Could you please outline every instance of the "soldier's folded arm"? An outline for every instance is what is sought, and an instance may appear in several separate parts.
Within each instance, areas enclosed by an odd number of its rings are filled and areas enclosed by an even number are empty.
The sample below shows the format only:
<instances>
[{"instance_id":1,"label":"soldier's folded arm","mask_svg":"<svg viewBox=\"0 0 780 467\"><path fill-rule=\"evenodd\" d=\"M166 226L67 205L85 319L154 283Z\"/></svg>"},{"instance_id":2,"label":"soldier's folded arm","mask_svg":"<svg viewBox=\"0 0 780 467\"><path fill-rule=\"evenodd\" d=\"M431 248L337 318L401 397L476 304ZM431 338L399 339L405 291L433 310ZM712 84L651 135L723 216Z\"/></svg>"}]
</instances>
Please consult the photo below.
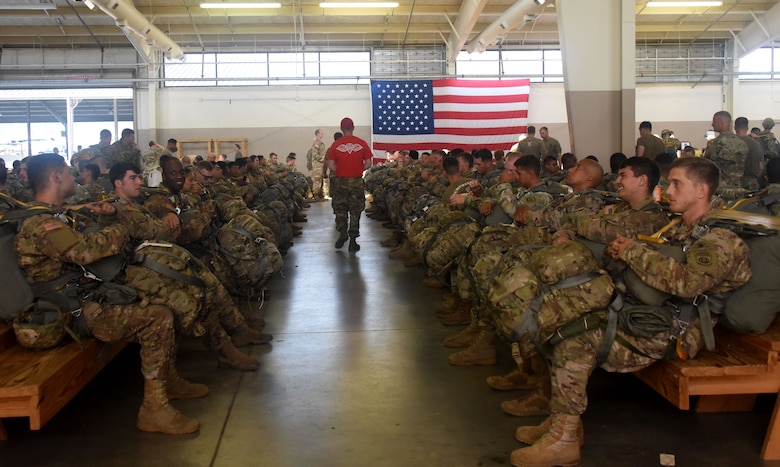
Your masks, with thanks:
<instances>
[{"instance_id":1,"label":"soldier's folded arm","mask_svg":"<svg viewBox=\"0 0 780 467\"><path fill-rule=\"evenodd\" d=\"M38 244L41 252L48 256L66 262L82 265L86 265L103 258L114 255L122 251L128 240L127 230L123 225L119 224L110 225L96 231L85 234L71 229L63 223L61 229L51 225L44 226Z\"/></svg>"},{"instance_id":2,"label":"soldier's folded arm","mask_svg":"<svg viewBox=\"0 0 780 467\"><path fill-rule=\"evenodd\" d=\"M693 243L687 253L686 265L652 249L647 245L640 242L635 242L627 246L621 255L621 259L625 261L644 283L659 290L684 298L693 298L720 286L727 277L749 260L747 246L734 234L720 229L710 233ZM745 275L744 280L749 279L749 269L745 267Z\"/></svg>"}]
</instances>

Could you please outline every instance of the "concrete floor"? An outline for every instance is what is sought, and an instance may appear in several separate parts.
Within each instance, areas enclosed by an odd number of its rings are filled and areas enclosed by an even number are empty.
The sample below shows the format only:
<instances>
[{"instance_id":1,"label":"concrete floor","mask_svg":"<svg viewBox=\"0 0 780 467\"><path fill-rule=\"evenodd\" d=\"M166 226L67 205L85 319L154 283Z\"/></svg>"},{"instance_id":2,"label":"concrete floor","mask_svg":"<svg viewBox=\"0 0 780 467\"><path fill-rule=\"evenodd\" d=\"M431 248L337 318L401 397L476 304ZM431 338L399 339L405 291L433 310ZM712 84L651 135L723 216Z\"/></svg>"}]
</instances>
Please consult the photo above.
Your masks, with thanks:
<instances>
[{"instance_id":1,"label":"concrete floor","mask_svg":"<svg viewBox=\"0 0 780 467\"><path fill-rule=\"evenodd\" d=\"M143 390L136 346L130 346L41 431L31 433L24 418L8 421L9 441L0 442L0 466L322 466L506 466L510 452L521 446L513 437L517 425L539 423L542 417L522 419L503 414L498 404L515 395L491 390L484 382L485 377L512 369L508 347L502 347L497 367L456 368L448 365L442 339L460 329L441 326L433 315L443 292L422 287L423 270L404 268L400 261L387 260L388 251L377 244L389 234L379 224L364 217L360 253L334 250L335 233L330 203L319 203L309 209L304 231L285 259L284 275L270 283L271 297L259 311L256 303L242 304L256 316L265 316L273 345L248 348L262 363L257 374L217 369L216 359L196 341L184 341L179 356L180 373L190 380L207 384L212 394L201 400L173 402L181 411L200 420L201 432L180 437L142 433L133 426ZM755 412L740 414L698 414L679 411L632 376L595 372L590 389L590 409L584 416L585 440L582 466L658 466L660 452L676 455L676 466L780 466L780 462L761 462L759 454L775 398L761 398Z\"/></svg>"}]
</instances>

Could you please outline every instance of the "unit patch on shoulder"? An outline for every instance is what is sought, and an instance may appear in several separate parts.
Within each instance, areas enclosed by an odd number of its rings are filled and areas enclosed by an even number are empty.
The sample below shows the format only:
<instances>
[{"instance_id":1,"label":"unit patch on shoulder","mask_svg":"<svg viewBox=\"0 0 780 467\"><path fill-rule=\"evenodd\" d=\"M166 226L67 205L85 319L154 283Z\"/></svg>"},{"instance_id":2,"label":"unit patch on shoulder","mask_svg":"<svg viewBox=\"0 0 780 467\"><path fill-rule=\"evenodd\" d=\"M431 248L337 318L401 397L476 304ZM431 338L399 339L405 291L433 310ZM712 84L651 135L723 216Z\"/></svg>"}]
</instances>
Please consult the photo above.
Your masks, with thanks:
<instances>
[{"instance_id":1,"label":"unit patch on shoulder","mask_svg":"<svg viewBox=\"0 0 780 467\"><path fill-rule=\"evenodd\" d=\"M65 228L66 226L61 222L54 220L50 220L52 221L47 221L42 224L42 226L43 230L47 232L59 229Z\"/></svg>"}]
</instances>

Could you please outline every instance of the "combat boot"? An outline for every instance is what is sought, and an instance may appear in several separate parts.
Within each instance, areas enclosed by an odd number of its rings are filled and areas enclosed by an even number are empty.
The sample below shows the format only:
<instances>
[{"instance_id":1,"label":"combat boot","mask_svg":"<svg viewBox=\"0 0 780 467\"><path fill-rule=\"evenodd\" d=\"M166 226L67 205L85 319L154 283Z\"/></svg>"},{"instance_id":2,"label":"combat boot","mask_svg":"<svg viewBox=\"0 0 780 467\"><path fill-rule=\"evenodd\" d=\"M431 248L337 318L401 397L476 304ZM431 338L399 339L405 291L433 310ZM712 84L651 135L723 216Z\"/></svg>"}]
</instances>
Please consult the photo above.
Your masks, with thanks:
<instances>
[{"instance_id":1,"label":"combat boot","mask_svg":"<svg viewBox=\"0 0 780 467\"><path fill-rule=\"evenodd\" d=\"M448 361L449 365L460 366L493 365L497 363L497 354L496 349L493 343L495 339L496 335L494 330L488 327L482 327L477 338L471 345L464 349L449 356Z\"/></svg>"},{"instance_id":2,"label":"combat boot","mask_svg":"<svg viewBox=\"0 0 780 467\"><path fill-rule=\"evenodd\" d=\"M473 344L477 339L480 334L480 326L478 320L472 319L471 323L464 329L455 335L448 337L444 340L444 346L450 348L466 348Z\"/></svg>"},{"instance_id":3,"label":"combat boot","mask_svg":"<svg viewBox=\"0 0 780 467\"><path fill-rule=\"evenodd\" d=\"M265 322L264 318L255 318L251 317L246 319L246 324L252 329L259 332L263 330L265 326ZM268 300L269 298L268 294L264 289L261 296L263 300Z\"/></svg>"},{"instance_id":4,"label":"combat boot","mask_svg":"<svg viewBox=\"0 0 780 467\"><path fill-rule=\"evenodd\" d=\"M219 350L220 354L218 358L218 366L221 368L234 369L242 371L254 371L258 369L259 363L257 360L242 352L232 345L226 345Z\"/></svg>"},{"instance_id":5,"label":"combat boot","mask_svg":"<svg viewBox=\"0 0 780 467\"><path fill-rule=\"evenodd\" d=\"M550 417L550 429L533 445L513 451L511 455L510 461L513 466L520 467L575 466L581 462L580 443L577 430L581 418L577 415L555 414Z\"/></svg>"},{"instance_id":6,"label":"combat boot","mask_svg":"<svg viewBox=\"0 0 780 467\"><path fill-rule=\"evenodd\" d=\"M420 257L415 252L411 255L406 257L403 262L404 266L409 267L413 267L418 266L422 264L422 261Z\"/></svg>"},{"instance_id":7,"label":"combat boot","mask_svg":"<svg viewBox=\"0 0 780 467\"><path fill-rule=\"evenodd\" d=\"M253 330L245 323L231 331L231 340L236 347L242 347L247 345L264 344L270 342L273 338L272 334L263 333Z\"/></svg>"},{"instance_id":8,"label":"combat boot","mask_svg":"<svg viewBox=\"0 0 780 467\"><path fill-rule=\"evenodd\" d=\"M201 426L196 419L185 416L169 404L166 394L165 382L158 379L145 380L144 391L144 398L137 417L137 427L140 431L149 432L159 432L167 434L184 434L196 432Z\"/></svg>"},{"instance_id":9,"label":"combat boot","mask_svg":"<svg viewBox=\"0 0 780 467\"><path fill-rule=\"evenodd\" d=\"M425 287L436 288L442 288L447 286L446 282L445 282L440 278L436 276L428 276L421 282Z\"/></svg>"},{"instance_id":10,"label":"combat boot","mask_svg":"<svg viewBox=\"0 0 780 467\"><path fill-rule=\"evenodd\" d=\"M324 197L321 195L316 195L314 199L314 201L319 203L320 202L324 202L326 201Z\"/></svg>"},{"instance_id":11,"label":"combat boot","mask_svg":"<svg viewBox=\"0 0 780 467\"><path fill-rule=\"evenodd\" d=\"M437 308L435 312L436 316L441 316L452 313L457 305L460 303L460 298L451 292L447 291L444 295L442 299L442 303L439 308Z\"/></svg>"},{"instance_id":12,"label":"combat boot","mask_svg":"<svg viewBox=\"0 0 780 467\"><path fill-rule=\"evenodd\" d=\"M349 242L348 251L352 252L356 252L360 250L360 245L356 242L356 238L352 237Z\"/></svg>"},{"instance_id":13,"label":"combat boot","mask_svg":"<svg viewBox=\"0 0 780 467\"><path fill-rule=\"evenodd\" d=\"M340 234L335 244L335 248L339 249L343 247L343 246L349 238L346 232L340 232Z\"/></svg>"},{"instance_id":14,"label":"combat boot","mask_svg":"<svg viewBox=\"0 0 780 467\"><path fill-rule=\"evenodd\" d=\"M299 212L294 213L293 218L293 222L308 222L308 220L305 214L299 211Z\"/></svg>"},{"instance_id":15,"label":"combat boot","mask_svg":"<svg viewBox=\"0 0 780 467\"><path fill-rule=\"evenodd\" d=\"M400 246L391 251L387 256L391 259L403 259L414 255L414 252L412 248L410 240L404 240L400 245Z\"/></svg>"},{"instance_id":16,"label":"combat boot","mask_svg":"<svg viewBox=\"0 0 780 467\"><path fill-rule=\"evenodd\" d=\"M491 388L498 390L504 390L535 389L544 384L543 379L549 379L549 372L546 364L539 355L533 355L527 362L523 362L523 367L519 366L507 374L498 376L489 376L486 381Z\"/></svg>"},{"instance_id":17,"label":"combat boot","mask_svg":"<svg viewBox=\"0 0 780 467\"><path fill-rule=\"evenodd\" d=\"M396 247L400 245L403 239L401 231L395 230L391 235L391 236L384 240L380 241L380 245L383 247Z\"/></svg>"},{"instance_id":18,"label":"combat boot","mask_svg":"<svg viewBox=\"0 0 780 467\"><path fill-rule=\"evenodd\" d=\"M448 326L452 326L468 324L471 322L473 315L472 310L472 301L467 299L463 300L460 300L455 304L450 313L437 314L437 317L442 324Z\"/></svg>"},{"instance_id":19,"label":"combat boot","mask_svg":"<svg viewBox=\"0 0 780 467\"><path fill-rule=\"evenodd\" d=\"M195 399L204 397L208 395L209 391L207 385L192 383L180 377L172 364L169 368L166 380L166 391L168 400L187 399Z\"/></svg>"},{"instance_id":20,"label":"combat boot","mask_svg":"<svg viewBox=\"0 0 780 467\"><path fill-rule=\"evenodd\" d=\"M501 409L507 414L520 417L546 415L550 414L549 409L550 398L548 394L542 394L541 390L538 389L520 398L508 401L501 402Z\"/></svg>"},{"instance_id":21,"label":"combat boot","mask_svg":"<svg viewBox=\"0 0 780 467\"><path fill-rule=\"evenodd\" d=\"M545 434L550 430L552 423L552 417L547 417L540 425L534 426L522 426L517 428L515 436L518 441L530 445L535 443ZM584 427L580 419L577 429L577 434L581 448L584 444Z\"/></svg>"}]
</instances>

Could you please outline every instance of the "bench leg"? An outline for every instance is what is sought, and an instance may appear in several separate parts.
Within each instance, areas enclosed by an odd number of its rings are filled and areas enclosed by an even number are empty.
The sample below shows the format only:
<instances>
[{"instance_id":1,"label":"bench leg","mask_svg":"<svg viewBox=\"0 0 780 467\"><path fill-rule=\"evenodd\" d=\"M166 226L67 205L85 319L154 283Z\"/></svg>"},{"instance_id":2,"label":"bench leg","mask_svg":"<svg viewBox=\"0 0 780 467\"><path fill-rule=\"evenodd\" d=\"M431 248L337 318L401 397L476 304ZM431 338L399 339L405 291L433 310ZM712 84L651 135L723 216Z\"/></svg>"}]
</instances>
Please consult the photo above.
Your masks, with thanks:
<instances>
[{"instance_id":1,"label":"bench leg","mask_svg":"<svg viewBox=\"0 0 780 467\"><path fill-rule=\"evenodd\" d=\"M757 396L753 394L745 394L741 395L717 395L699 396L698 400L695 407L695 412L700 413L744 412L748 412L753 410Z\"/></svg>"},{"instance_id":2,"label":"bench leg","mask_svg":"<svg viewBox=\"0 0 780 467\"><path fill-rule=\"evenodd\" d=\"M0 441L4 441L7 440L7 432L5 428L4 424L2 420L0 420Z\"/></svg>"},{"instance_id":3,"label":"bench leg","mask_svg":"<svg viewBox=\"0 0 780 467\"><path fill-rule=\"evenodd\" d=\"M764 460L780 460L780 395L778 395L769 424L762 449L761 458Z\"/></svg>"}]
</instances>

